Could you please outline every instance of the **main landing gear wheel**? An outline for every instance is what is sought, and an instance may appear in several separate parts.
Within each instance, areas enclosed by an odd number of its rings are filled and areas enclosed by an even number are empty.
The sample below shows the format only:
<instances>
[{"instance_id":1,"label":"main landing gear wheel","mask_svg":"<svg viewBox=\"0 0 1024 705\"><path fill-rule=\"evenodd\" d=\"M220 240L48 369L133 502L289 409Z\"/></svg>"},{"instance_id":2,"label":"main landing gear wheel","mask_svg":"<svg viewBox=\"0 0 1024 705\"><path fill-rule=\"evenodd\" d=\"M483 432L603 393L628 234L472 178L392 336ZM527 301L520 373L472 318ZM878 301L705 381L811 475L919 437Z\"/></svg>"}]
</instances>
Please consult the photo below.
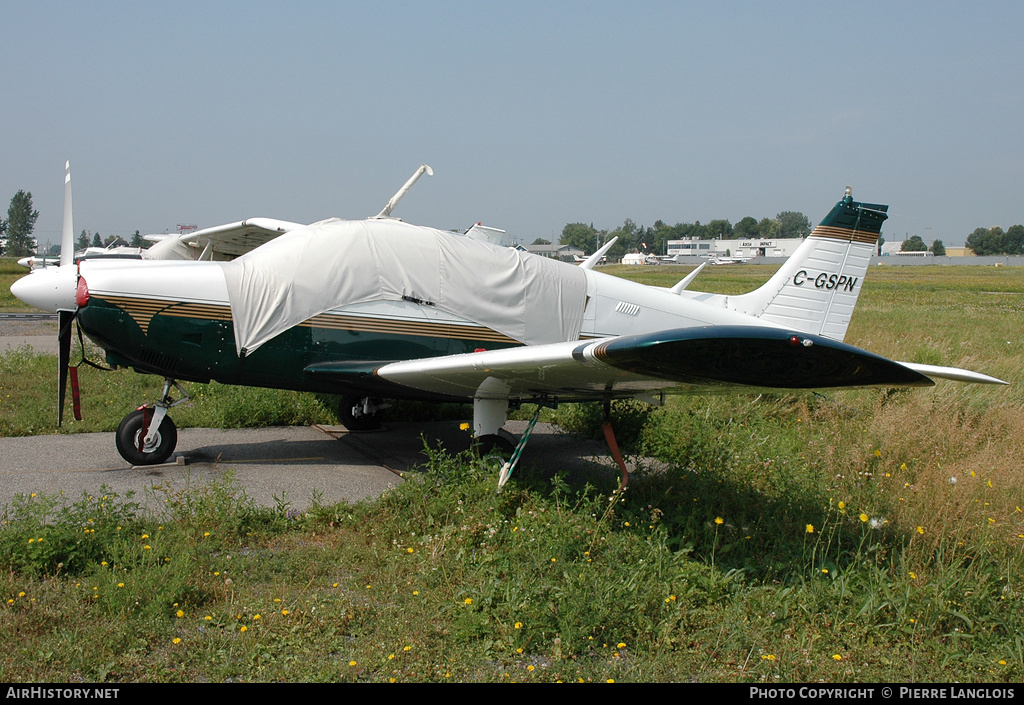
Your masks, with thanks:
<instances>
[{"instance_id":1,"label":"main landing gear wheel","mask_svg":"<svg viewBox=\"0 0 1024 705\"><path fill-rule=\"evenodd\" d=\"M145 436L144 428L145 416L148 412L151 418L152 410L140 409L127 415L120 424L116 434L116 447L122 458L133 465L151 465L164 463L169 459L175 448L177 439L176 427L170 417L165 416L151 444L140 449Z\"/></svg>"},{"instance_id":2,"label":"main landing gear wheel","mask_svg":"<svg viewBox=\"0 0 1024 705\"><path fill-rule=\"evenodd\" d=\"M339 408L339 421L350 431L367 431L379 429L382 425L383 409L373 403L379 400L348 395L342 397Z\"/></svg>"},{"instance_id":3,"label":"main landing gear wheel","mask_svg":"<svg viewBox=\"0 0 1024 705\"><path fill-rule=\"evenodd\" d=\"M474 439L472 446L477 454L481 457L485 457L491 455L500 455L507 459L511 457L517 445L517 439L511 434L503 429L499 429L496 434L487 434Z\"/></svg>"}]
</instances>

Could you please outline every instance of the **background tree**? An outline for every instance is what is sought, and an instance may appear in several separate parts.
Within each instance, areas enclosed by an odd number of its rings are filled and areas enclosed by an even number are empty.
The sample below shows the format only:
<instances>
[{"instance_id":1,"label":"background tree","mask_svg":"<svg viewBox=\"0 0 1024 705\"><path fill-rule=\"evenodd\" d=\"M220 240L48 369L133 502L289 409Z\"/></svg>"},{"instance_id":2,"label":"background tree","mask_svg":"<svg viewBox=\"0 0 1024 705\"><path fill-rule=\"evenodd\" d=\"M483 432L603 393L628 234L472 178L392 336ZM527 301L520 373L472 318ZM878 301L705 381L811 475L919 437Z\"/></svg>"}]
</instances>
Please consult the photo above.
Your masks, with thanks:
<instances>
[{"instance_id":1,"label":"background tree","mask_svg":"<svg viewBox=\"0 0 1024 705\"><path fill-rule=\"evenodd\" d=\"M83 250L90 246L90 239L87 231L83 229L80 234L77 240L76 245L76 249Z\"/></svg>"},{"instance_id":2,"label":"background tree","mask_svg":"<svg viewBox=\"0 0 1024 705\"><path fill-rule=\"evenodd\" d=\"M977 228L966 239L965 246L973 251L975 255L982 256L1003 254L1004 248L1004 233L1000 227L994 227L992 228Z\"/></svg>"},{"instance_id":3,"label":"background tree","mask_svg":"<svg viewBox=\"0 0 1024 705\"><path fill-rule=\"evenodd\" d=\"M722 239L731 239L733 236L733 228L729 220L721 219L717 219L709 222L707 226L708 237Z\"/></svg>"},{"instance_id":4,"label":"background tree","mask_svg":"<svg viewBox=\"0 0 1024 705\"><path fill-rule=\"evenodd\" d=\"M93 236L91 244L92 247L103 247L103 243L100 235L97 231Z\"/></svg>"},{"instance_id":5,"label":"background tree","mask_svg":"<svg viewBox=\"0 0 1024 705\"><path fill-rule=\"evenodd\" d=\"M752 217L748 216L743 218L734 225L733 229L734 237L742 239L755 238L759 237L758 225L758 221Z\"/></svg>"},{"instance_id":6,"label":"background tree","mask_svg":"<svg viewBox=\"0 0 1024 705\"><path fill-rule=\"evenodd\" d=\"M570 223L564 226L559 242L564 245L569 245L577 248L583 251L586 255L590 255L597 249L598 233L592 225L588 225L581 223Z\"/></svg>"},{"instance_id":7,"label":"background tree","mask_svg":"<svg viewBox=\"0 0 1024 705\"><path fill-rule=\"evenodd\" d=\"M937 257L946 255L946 250L941 240L936 239L932 244L933 245L929 249L932 254Z\"/></svg>"},{"instance_id":8,"label":"background tree","mask_svg":"<svg viewBox=\"0 0 1024 705\"><path fill-rule=\"evenodd\" d=\"M0 218L0 240L4 239L5 237L7 226L7 221ZM5 253L4 243L0 241L0 255L4 255Z\"/></svg>"},{"instance_id":9,"label":"background tree","mask_svg":"<svg viewBox=\"0 0 1024 705\"><path fill-rule=\"evenodd\" d=\"M32 196L30 192L19 190L12 199L8 210L7 227L7 240L6 255L20 257L34 254L36 246L32 234L39 212L32 209Z\"/></svg>"},{"instance_id":10,"label":"background tree","mask_svg":"<svg viewBox=\"0 0 1024 705\"><path fill-rule=\"evenodd\" d=\"M777 219L763 218L758 224L757 228L758 232L758 237L767 239L780 237L781 229L781 223Z\"/></svg>"},{"instance_id":11,"label":"background tree","mask_svg":"<svg viewBox=\"0 0 1024 705\"><path fill-rule=\"evenodd\" d=\"M810 234L811 230L811 224L809 219L801 212L784 211L777 214L776 219L779 223L780 227L779 238L803 238Z\"/></svg>"},{"instance_id":12,"label":"background tree","mask_svg":"<svg viewBox=\"0 0 1024 705\"><path fill-rule=\"evenodd\" d=\"M538 238L533 241L532 245L548 245L552 244L551 241L542 238Z\"/></svg>"},{"instance_id":13,"label":"background tree","mask_svg":"<svg viewBox=\"0 0 1024 705\"><path fill-rule=\"evenodd\" d=\"M1024 225L1018 225L1020 224L1009 227L1004 234L1003 240L1004 250L1006 254L1013 255L1019 255L1024 254Z\"/></svg>"},{"instance_id":14,"label":"background tree","mask_svg":"<svg viewBox=\"0 0 1024 705\"><path fill-rule=\"evenodd\" d=\"M927 251L928 249L927 245L925 244L920 236L914 235L902 243L900 250L902 252L908 252Z\"/></svg>"}]
</instances>

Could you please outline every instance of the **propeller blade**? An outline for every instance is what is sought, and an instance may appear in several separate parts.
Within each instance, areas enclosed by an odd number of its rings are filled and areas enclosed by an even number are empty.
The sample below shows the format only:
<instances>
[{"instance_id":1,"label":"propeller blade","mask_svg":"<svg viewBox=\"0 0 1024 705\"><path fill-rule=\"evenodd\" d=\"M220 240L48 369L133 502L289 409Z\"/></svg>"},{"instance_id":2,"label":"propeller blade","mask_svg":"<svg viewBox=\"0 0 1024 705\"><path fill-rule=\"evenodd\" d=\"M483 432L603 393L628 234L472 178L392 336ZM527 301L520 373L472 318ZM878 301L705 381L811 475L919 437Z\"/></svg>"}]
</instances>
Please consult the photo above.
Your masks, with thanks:
<instances>
[{"instance_id":1,"label":"propeller blade","mask_svg":"<svg viewBox=\"0 0 1024 705\"><path fill-rule=\"evenodd\" d=\"M71 176L70 171L70 163L69 160L66 164L64 205L60 259L59 266L65 266L73 263L74 259L74 240L72 208Z\"/></svg>"},{"instance_id":2,"label":"propeller blade","mask_svg":"<svg viewBox=\"0 0 1024 705\"><path fill-rule=\"evenodd\" d=\"M58 356L59 367L58 374L58 428L62 425L69 367L72 332L72 323L78 312L62 310L58 312L59 327Z\"/></svg>"}]
</instances>

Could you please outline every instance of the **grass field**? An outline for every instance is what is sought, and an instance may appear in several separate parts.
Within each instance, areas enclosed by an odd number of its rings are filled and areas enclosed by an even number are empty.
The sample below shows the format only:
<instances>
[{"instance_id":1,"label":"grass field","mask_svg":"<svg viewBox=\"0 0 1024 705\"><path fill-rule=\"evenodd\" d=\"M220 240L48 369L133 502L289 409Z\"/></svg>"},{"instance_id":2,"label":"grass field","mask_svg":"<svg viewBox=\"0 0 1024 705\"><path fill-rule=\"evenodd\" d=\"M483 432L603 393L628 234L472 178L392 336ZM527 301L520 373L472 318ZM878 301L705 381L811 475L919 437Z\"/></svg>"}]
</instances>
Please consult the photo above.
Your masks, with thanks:
<instances>
[{"instance_id":1,"label":"grass field","mask_svg":"<svg viewBox=\"0 0 1024 705\"><path fill-rule=\"evenodd\" d=\"M254 507L229 478L203 489L155 488L167 501L163 515L142 514L130 498L99 494L81 498L23 497L7 508L0 536L0 681L510 681L935 682L1020 682L1024 676L1021 594L1024 571L1024 422L1021 415L1023 269L1003 267L876 267L870 271L846 341L894 359L967 367L1008 380L1006 388L943 383L925 390L676 398L659 410L623 403L614 409L621 437L635 455L652 459L621 496L612 485L570 486L541 461L519 471L503 493L471 457L426 452L422 477L370 504L314 506L305 514ZM20 352L0 357L0 434L52 433L53 359ZM259 396L219 385L193 386L197 401L177 425L244 425L254 404L256 424L307 423L329 412L310 395ZM131 373L83 371L87 420L65 431L112 429L127 409L154 395L156 384ZM727 293L751 290L769 276L773 268L744 265L705 271L690 288ZM681 267L609 268L605 271L668 287L689 270ZM552 414L567 429L592 435L599 416L592 407L565 405Z\"/></svg>"}]
</instances>

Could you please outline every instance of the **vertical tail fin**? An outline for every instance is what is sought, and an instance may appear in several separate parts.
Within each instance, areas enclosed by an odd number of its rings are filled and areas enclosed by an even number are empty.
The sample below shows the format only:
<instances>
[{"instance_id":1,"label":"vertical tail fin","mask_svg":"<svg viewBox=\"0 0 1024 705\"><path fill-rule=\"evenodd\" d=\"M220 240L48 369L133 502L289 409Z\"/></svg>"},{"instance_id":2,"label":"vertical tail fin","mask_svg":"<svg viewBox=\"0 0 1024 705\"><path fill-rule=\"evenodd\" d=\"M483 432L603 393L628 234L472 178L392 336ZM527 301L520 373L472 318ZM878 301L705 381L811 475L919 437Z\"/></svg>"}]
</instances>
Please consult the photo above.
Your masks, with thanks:
<instances>
[{"instance_id":1,"label":"vertical tail fin","mask_svg":"<svg viewBox=\"0 0 1024 705\"><path fill-rule=\"evenodd\" d=\"M887 205L854 202L849 186L845 195L773 277L760 288L747 294L728 297L728 308L764 319L796 330L842 341L846 332L863 283L870 257L875 251L882 224L886 219Z\"/></svg>"}]
</instances>

